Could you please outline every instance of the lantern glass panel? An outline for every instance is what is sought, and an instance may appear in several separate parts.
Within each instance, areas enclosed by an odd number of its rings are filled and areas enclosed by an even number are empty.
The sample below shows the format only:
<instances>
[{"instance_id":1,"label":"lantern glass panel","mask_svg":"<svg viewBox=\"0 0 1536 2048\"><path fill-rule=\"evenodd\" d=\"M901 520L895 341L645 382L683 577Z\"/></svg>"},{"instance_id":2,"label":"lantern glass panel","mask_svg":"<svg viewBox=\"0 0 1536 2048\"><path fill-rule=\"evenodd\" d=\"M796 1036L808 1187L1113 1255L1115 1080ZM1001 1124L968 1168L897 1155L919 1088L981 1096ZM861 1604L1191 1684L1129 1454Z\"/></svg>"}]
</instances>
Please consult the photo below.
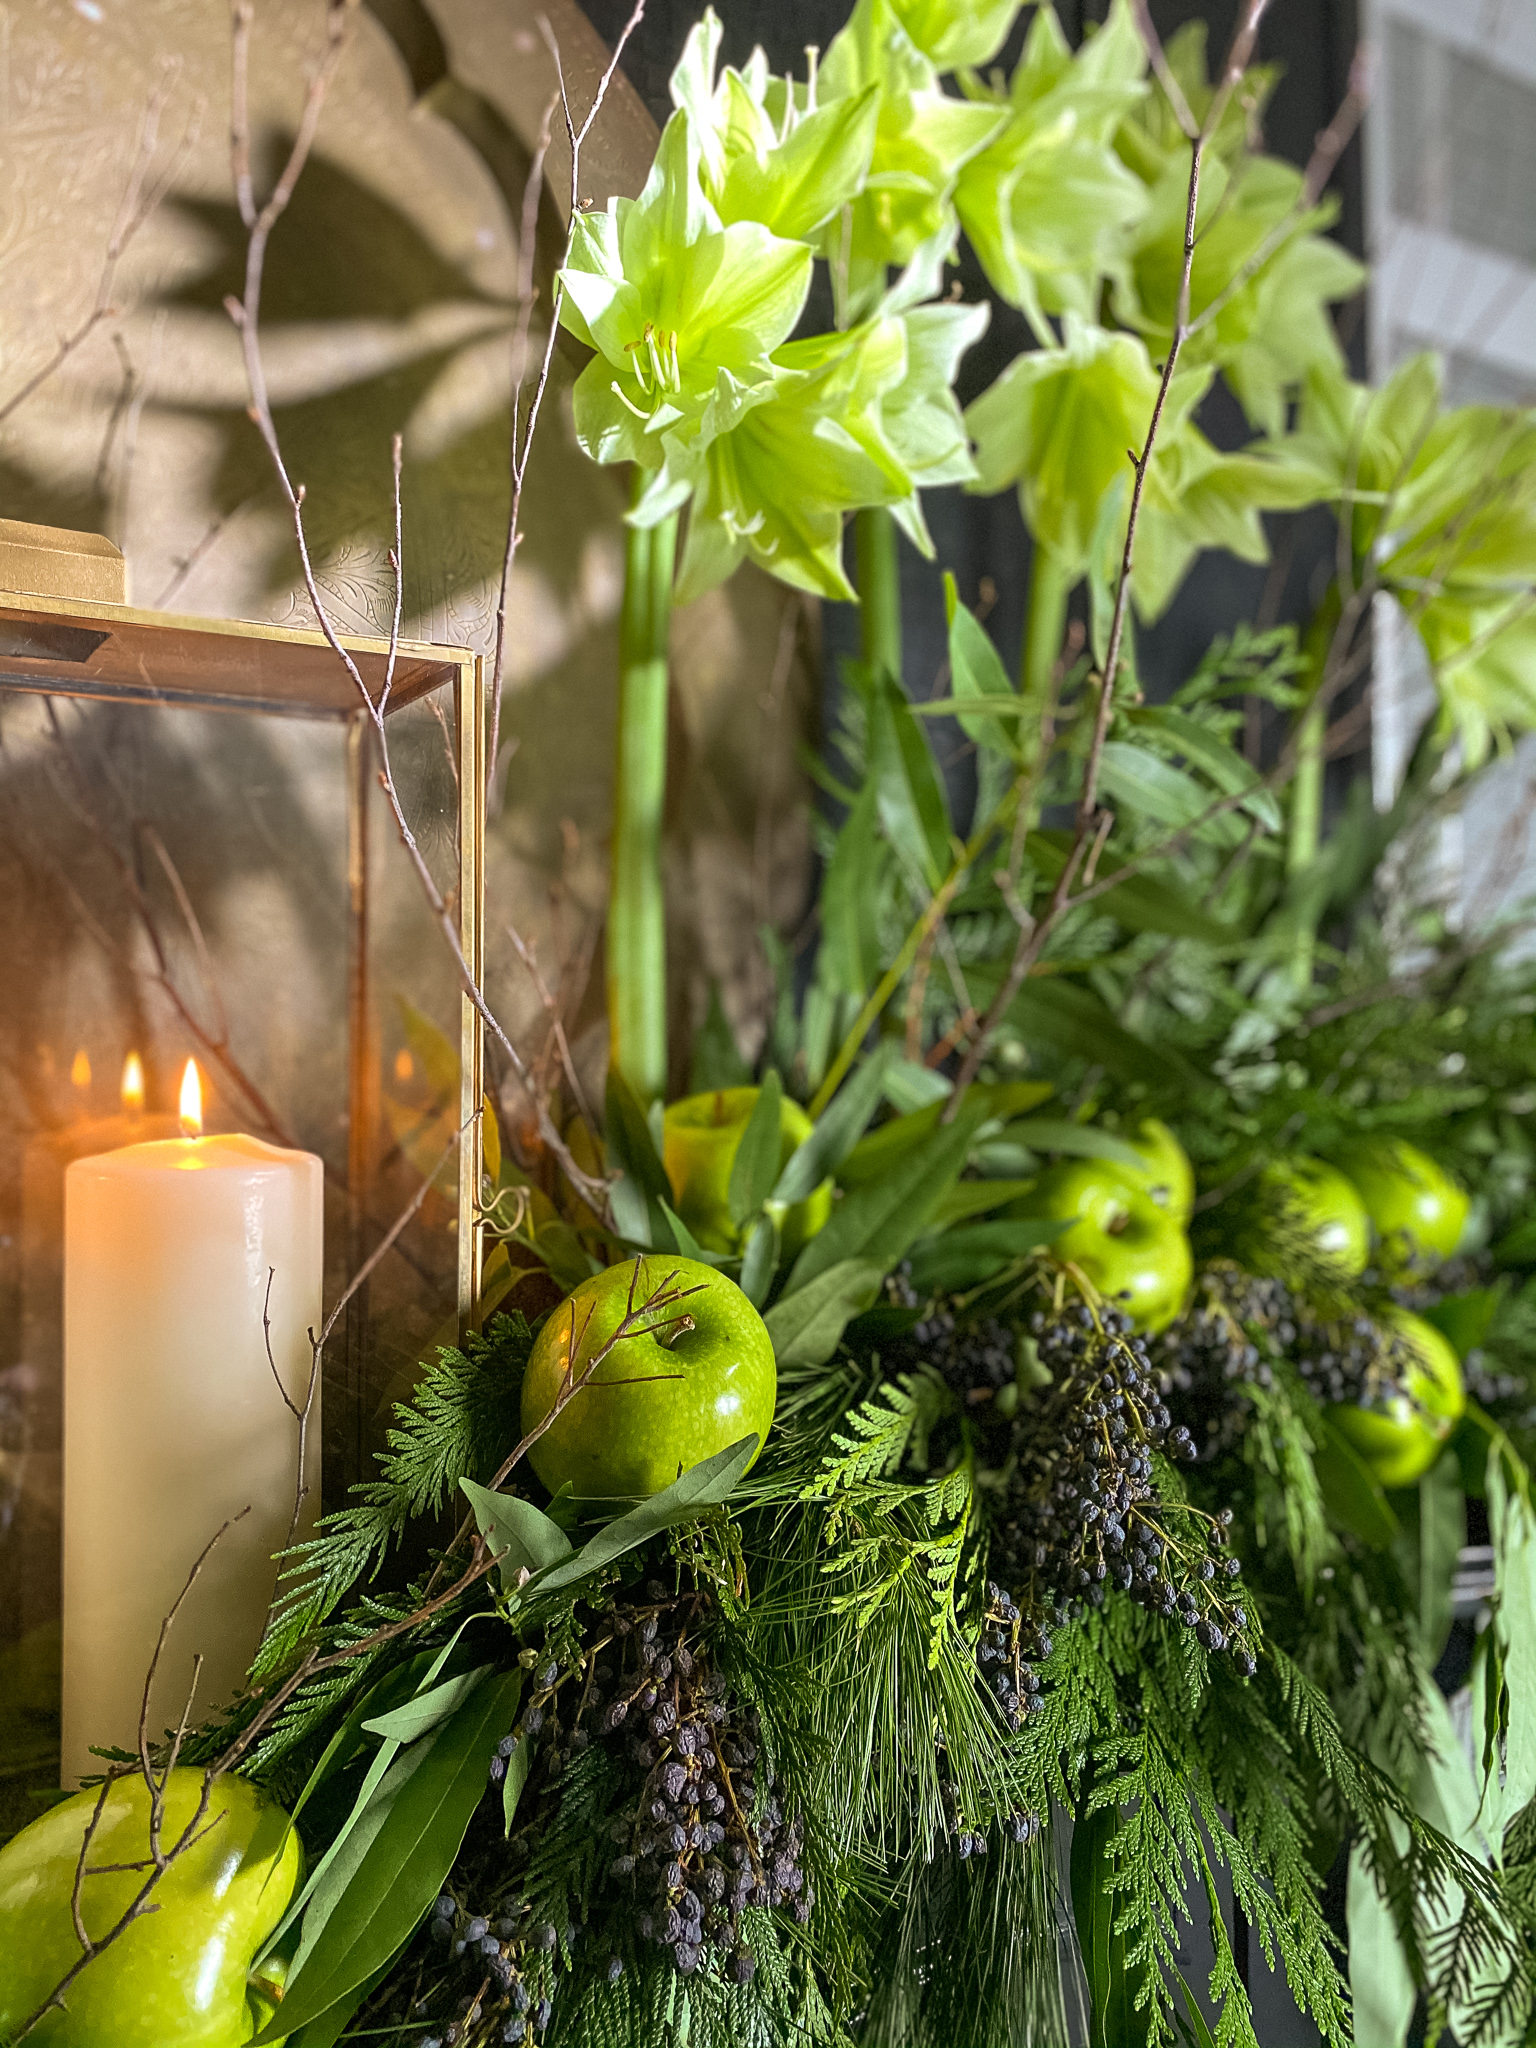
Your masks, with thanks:
<instances>
[{"instance_id":1,"label":"lantern glass panel","mask_svg":"<svg viewBox=\"0 0 1536 2048\"><path fill-rule=\"evenodd\" d=\"M110 603L0 594L0 1839L36 1811L32 1793L58 1785L65 1169L73 1159L176 1133L178 1088L188 1058L198 1062L208 1132L242 1132L319 1155L325 1180L325 1301L330 1307L428 1178L428 1195L340 1317L323 1359L321 1505L333 1505L370 1467L389 1411L434 1343L453 1340L473 1284L479 1128L463 1126L479 1095L479 1036L448 949L378 789L378 743L341 661L314 634L155 616ZM470 959L478 958L480 672L462 650L410 647L397 664L389 727L391 760L405 810ZM382 685L386 649L355 643L370 690ZM209 1372L218 1371L218 1332L209 1331Z\"/></svg>"}]
</instances>

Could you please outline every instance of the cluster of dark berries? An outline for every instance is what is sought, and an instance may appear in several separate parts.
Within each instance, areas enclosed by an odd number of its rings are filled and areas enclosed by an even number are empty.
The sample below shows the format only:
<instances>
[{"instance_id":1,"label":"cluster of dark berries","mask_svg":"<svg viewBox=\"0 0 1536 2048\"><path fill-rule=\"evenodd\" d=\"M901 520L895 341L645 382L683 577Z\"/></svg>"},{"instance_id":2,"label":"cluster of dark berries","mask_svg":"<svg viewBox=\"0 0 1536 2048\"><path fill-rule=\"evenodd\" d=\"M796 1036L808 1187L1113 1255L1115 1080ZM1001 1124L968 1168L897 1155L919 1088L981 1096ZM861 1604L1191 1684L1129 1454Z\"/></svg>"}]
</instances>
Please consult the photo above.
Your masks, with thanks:
<instances>
[{"instance_id":1,"label":"cluster of dark berries","mask_svg":"<svg viewBox=\"0 0 1536 2048\"><path fill-rule=\"evenodd\" d=\"M886 1299L894 1306L917 1313L919 1318L907 1333L901 1348L911 1350L934 1369L969 1408L981 1406L1015 1383L1017 1369L1015 1333L1007 1324L993 1317L960 1318L944 1300L923 1303L912 1284L909 1266L905 1263L886 1279Z\"/></svg>"},{"instance_id":2,"label":"cluster of dark berries","mask_svg":"<svg viewBox=\"0 0 1536 2048\"><path fill-rule=\"evenodd\" d=\"M1017 1732L1027 1717L1041 1707L1041 1681L1035 1666L1050 1656L1053 1641L1038 1621L1027 1618L1015 1600L994 1580L987 1587L987 1602L978 1652L982 1674L997 1699L999 1709L1011 1731Z\"/></svg>"},{"instance_id":3,"label":"cluster of dark berries","mask_svg":"<svg viewBox=\"0 0 1536 2048\"><path fill-rule=\"evenodd\" d=\"M1483 1408L1506 1407L1514 1402L1529 1405L1529 1382L1520 1374L1499 1370L1494 1360L1481 1350L1473 1349L1463 1361L1463 1376L1467 1394Z\"/></svg>"},{"instance_id":4,"label":"cluster of dark berries","mask_svg":"<svg viewBox=\"0 0 1536 2048\"><path fill-rule=\"evenodd\" d=\"M447 2019L433 2018L433 2030L422 2035L418 2048L456 2048L472 2042L537 2044L553 2017L554 1959L560 1940L555 1926L535 1915L525 1900L505 1895L494 1904L494 1919L444 1892L427 1924L426 1940L448 1966L435 1999L423 2002L422 2010L449 2010ZM576 1929L566 1928L567 1948L576 1939Z\"/></svg>"},{"instance_id":5,"label":"cluster of dark berries","mask_svg":"<svg viewBox=\"0 0 1536 2048\"><path fill-rule=\"evenodd\" d=\"M1153 1453L1189 1460L1196 1450L1187 1426L1173 1419L1145 1339L1118 1310L1073 1305L1035 1312L1028 1330L1049 1383L1019 1414L1014 1436L1015 1463L994 1521L993 1568L1023 1615L1065 1621L1117 1588L1156 1614L1185 1621L1208 1649L1230 1651L1245 1676L1255 1667L1245 1636L1249 1619L1236 1599L1237 1559L1212 1554L1224 1548L1230 1514L1216 1522L1191 1508L1169 1509L1153 1485Z\"/></svg>"},{"instance_id":6,"label":"cluster of dark berries","mask_svg":"<svg viewBox=\"0 0 1536 2048\"><path fill-rule=\"evenodd\" d=\"M714 1950L727 1977L742 1984L754 1975L755 1958L743 1939L742 1916L748 1907L789 1909L801 1923L808 1921L815 1895L802 1867L803 1841L799 1820L785 1815L764 1756L757 1713L735 1702L698 1641L701 1596L667 1597L664 1587L651 1586L646 1604L614 1612L605 1660L597 1668L603 1691L602 1726L610 1734L622 1732L629 1758L643 1775L634 1813L612 1824L616 1850L610 1874L634 1892L640 1936L668 1949L679 1972L691 1976Z\"/></svg>"},{"instance_id":7,"label":"cluster of dark berries","mask_svg":"<svg viewBox=\"0 0 1536 2048\"><path fill-rule=\"evenodd\" d=\"M1200 1270L1189 1308L1160 1334L1148 1340L1148 1353L1171 1413L1189 1429L1199 1456L1212 1457L1229 1448L1241 1434L1248 1410L1247 1389L1273 1385L1272 1359L1277 1327L1288 1324L1294 1336L1296 1310L1288 1292L1279 1281L1249 1275L1231 1261L1217 1260Z\"/></svg>"},{"instance_id":8,"label":"cluster of dark berries","mask_svg":"<svg viewBox=\"0 0 1536 2048\"><path fill-rule=\"evenodd\" d=\"M964 1861L987 1855L989 1846L985 1832L970 1825L964 1815L959 1787L949 1779L939 1783L949 1831L957 1855ZM1005 1816L1002 1823L1010 1839L1018 1845L1029 1846L1039 1837L1041 1823L1037 1815L1024 1809L1016 1809Z\"/></svg>"}]
</instances>

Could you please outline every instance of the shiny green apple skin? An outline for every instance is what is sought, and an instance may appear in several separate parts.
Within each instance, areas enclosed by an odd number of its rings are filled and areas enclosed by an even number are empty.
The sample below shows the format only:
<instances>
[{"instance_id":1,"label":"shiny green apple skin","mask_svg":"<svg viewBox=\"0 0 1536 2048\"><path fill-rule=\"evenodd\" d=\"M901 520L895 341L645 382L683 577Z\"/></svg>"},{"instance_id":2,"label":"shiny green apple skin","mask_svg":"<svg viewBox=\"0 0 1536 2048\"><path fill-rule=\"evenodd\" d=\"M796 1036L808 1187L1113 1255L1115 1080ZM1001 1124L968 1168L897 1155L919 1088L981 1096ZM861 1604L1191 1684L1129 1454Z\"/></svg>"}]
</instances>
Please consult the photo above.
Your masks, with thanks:
<instances>
[{"instance_id":1,"label":"shiny green apple skin","mask_svg":"<svg viewBox=\"0 0 1536 2048\"><path fill-rule=\"evenodd\" d=\"M1368 1146L1343 1164L1365 1207L1378 1240L1377 1265L1387 1275L1432 1271L1455 1253L1467 1222L1471 1200L1458 1183L1424 1152L1402 1140Z\"/></svg>"},{"instance_id":2,"label":"shiny green apple skin","mask_svg":"<svg viewBox=\"0 0 1536 2048\"><path fill-rule=\"evenodd\" d=\"M697 1093L668 1106L664 1114L664 1166L675 1197L677 1213L703 1249L731 1256L742 1250L742 1234L731 1221L728 1187L734 1158L760 1093L752 1086ZM831 1212L834 1185L828 1179L786 1212L781 1225L781 1252L791 1258L824 1226ZM786 1096L781 1098L779 1163L781 1170L813 1127L801 1106Z\"/></svg>"},{"instance_id":3,"label":"shiny green apple skin","mask_svg":"<svg viewBox=\"0 0 1536 2048\"><path fill-rule=\"evenodd\" d=\"M1351 1181L1324 1161L1305 1155L1296 1155L1270 1164L1259 1177L1262 1192L1285 1209L1310 1244L1314 1254L1333 1268L1340 1278L1355 1278L1366 1269L1370 1251L1370 1224L1365 1208ZM1265 1263L1258 1263L1254 1270L1266 1271Z\"/></svg>"},{"instance_id":4,"label":"shiny green apple skin","mask_svg":"<svg viewBox=\"0 0 1536 2048\"><path fill-rule=\"evenodd\" d=\"M1179 1314L1192 1281L1192 1259L1187 1236L1172 1215L1102 1162L1093 1161L1062 1164L1043 1175L1029 1201L1033 1215L1069 1220L1069 1226L1047 1248L1056 1261L1077 1266L1099 1292L1130 1316L1137 1328L1154 1334Z\"/></svg>"},{"instance_id":5,"label":"shiny green apple skin","mask_svg":"<svg viewBox=\"0 0 1536 2048\"><path fill-rule=\"evenodd\" d=\"M1126 1167L1118 1168L1124 1177L1169 1213L1181 1227L1187 1227L1193 1212L1195 1193L1195 1175L1189 1159L1168 1125L1157 1119L1146 1119L1126 1139L1147 1163L1140 1173Z\"/></svg>"},{"instance_id":6,"label":"shiny green apple skin","mask_svg":"<svg viewBox=\"0 0 1536 2048\"><path fill-rule=\"evenodd\" d=\"M27 2038L37 2048L234 2048L253 2039L269 2009L254 1999L247 1972L292 1899L304 1861L299 1837L284 1811L245 1779L225 1775L214 1784L201 1838L171 1865L153 1894L159 1909L140 1918L85 1968L68 1994L68 2010L49 2013ZM0 1849L0 2037L7 2037L40 2005L81 1954L70 1912L79 1849L99 1795L94 1787L54 1806ZM149 1855L149 1794L138 1772L114 1784L89 1848L90 1865L138 1863ZM145 1882L142 1869L86 1875L81 1912L88 1934L98 1940L116 1924ZM173 1845L197 1812L204 1773L178 1766L167 1783L162 1844Z\"/></svg>"},{"instance_id":7,"label":"shiny green apple skin","mask_svg":"<svg viewBox=\"0 0 1536 2048\"><path fill-rule=\"evenodd\" d=\"M1460 1363L1452 1346L1439 1330L1405 1309L1392 1309L1381 1316L1382 1323L1405 1339L1414 1355L1404 1386L1379 1409L1340 1404L1328 1409L1329 1418L1386 1489L1414 1485L1435 1463L1466 1404Z\"/></svg>"},{"instance_id":8,"label":"shiny green apple skin","mask_svg":"<svg viewBox=\"0 0 1536 2048\"><path fill-rule=\"evenodd\" d=\"M536 1340L523 1381L521 1424L526 1434L553 1409L567 1371L574 1332L577 1380L625 1319L632 1292L637 1307L665 1291L683 1297L656 1309L647 1326L621 1339L528 1452L537 1475L552 1493L568 1482L578 1498L645 1497L672 1483L683 1472L753 1432L762 1444L771 1425L776 1397L776 1367L772 1343L760 1315L735 1283L718 1270L684 1258L654 1254L609 1268L585 1282L550 1315ZM691 1317L694 1325L670 1342L679 1316Z\"/></svg>"}]
</instances>

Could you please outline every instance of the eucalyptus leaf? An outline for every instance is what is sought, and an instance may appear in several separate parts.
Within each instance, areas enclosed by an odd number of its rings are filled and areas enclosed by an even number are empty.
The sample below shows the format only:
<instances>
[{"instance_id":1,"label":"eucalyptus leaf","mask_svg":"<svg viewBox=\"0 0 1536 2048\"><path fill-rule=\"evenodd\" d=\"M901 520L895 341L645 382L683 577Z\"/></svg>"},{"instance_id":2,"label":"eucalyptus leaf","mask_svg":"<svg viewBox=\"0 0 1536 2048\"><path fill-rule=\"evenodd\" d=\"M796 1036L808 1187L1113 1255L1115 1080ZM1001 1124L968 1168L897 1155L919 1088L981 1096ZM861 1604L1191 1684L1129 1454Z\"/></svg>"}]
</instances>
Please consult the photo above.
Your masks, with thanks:
<instances>
[{"instance_id":1,"label":"eucalyptus leaf","mask_svg":"<svg viewBox=\"0 0 1536 2048\"><path fill-rule=\"evenodd\" d=\"M1413 1596L1419 1654L1426 1669L1433 1670L1446 1646L1453 1618L1452 1586L1458 1553L1467 1539L1466 1512L1458 1458L1448 1449L1414 1488L1395 1492L1389 1499L1401 1525L1392 1549Z\"/></svg>"},{"instance_id":2,"label":"eucalyptus leaf","mask_svg":"<svg viewBox=\"0 0 1536 2048\"><path fill-rule=\"evenodd\" d=\"M1007 1124L1004 1139L1024 1144L1032 1151L1046 1153L1054 1152L1076 1157L1097 1158L1125 1167L1138 1174L1145 1173L1145 1158L1128 1142L1094 1126L1066 1120L1027 1118Z\"/></svg>"},{"instance_id":3,"label":"eucalyptus leaf","mask_svg":"<svg viewBox=\"0 0 1536 2048\"><path fill-rule=\"evenodd\" d=\"M401 1706L371 1718L362 1724L367 1731L403 1746L430 1732L453 1713L486 1676L486 1666L440 1683Z\"/></svg>"},{"instance_id":4,"label":"eucalyptus leaf","mask_svg":"<svg viewBox=\"0 0 1536 2048\"><path fill-rule=\"evenodd\" d=\"M876 1298L885 1269L881 1262L850 1258L831 1266L796 1292L786 1295L768 1313L765 1319L780 1372L818 1367L833 1355L847 1323L872 1305Z\"/></svg>"},{"instance_id":5,"label":"eucalyptus leaf","mask_svg":"<svg viewBox=\"0 0 1536 2048\"><path fill-rule=\"evenodd\" d=\"M818 1275L849 1259L873 1260L889 1271L921 1232L936 1205L961 1173L976 1130L986 1115L986 1102L967 1099L953 1123L934 1128L886 1174L848 1192L820 1233L808 1243L793 1266L784 1294L796 1293Z\"/></svg>"},{"instance_id":6,"label":"eucalyptus leaf","mask_svg":"<svg viewBox=\"0 0 1536 2048\"><path fill-rule=\"evenodd\" d=\"M862 1138L845 1159L838 1177L847 1186L856 1187L883 1177L940 1127L948 1095L942 1100L882 1124ZM983 1121L1021 1116L1052 1094L1051 1084L1043 1082L1014 1082L985 1086L973 1086L966 1097L967 1107L980 1106Z\"/></svg>"},{"instance_id":7,"label":"eucalyptus leaf","mask_svg":"<svg viewBox=\"0 0 1536 2048\"><path fill-rule=\"evenodd\" d=\"M730 1496L759 1448L759 1438L753 1433L686 1471L674 1482L598 1532L582 1549L541 1576L536 1589L539 1594L554 1592L592 1576L666 1528L694 1519L702 1509L721 1504Z\"/></svg>"},{"instance_id":8,"label":"eucalyptus leaf","mask_svg":"<svg viewBox=\"0 0 1536 2048\"><path fill-rule=\"evenodd\" d=\"M439 1894L484 1791L489 1760L515 1716L524 1676L517 1668L487 1676L449 1719L400 1756L388 1779L383 1815L311 1933L318 1894L306 1915L302 1946L284 1992L280 2016L256 2037L252 2048L286 2039L348 1998L404 1945Z\"/></svg>"},{"instance_id":9,"label":"eucalyptus leaf","mask_svg":"<svg viewBox=\"0 0 1536 2048\"><path fill-rule=\"evenodd\" d=\"M497 1556L499 1574L505 1590L517 1591L519 1571L533 1575L569 1555L573 1547L563 1531L546 1515L525 1499L492 1491L465 1477L459 1483L473 1510L478 1528Z\"/></svg>"},{"instance_id":10,"label":"eucalyptus leaf","mask_svg":"<svg viewBox=\"0 0 1536 2048\"><path fill-rule=\"evenodd\" d=\"M612 1197L622 1233L633 1241L666 1249L667 1228L661 1204L672 1199L671 1186L652 1137L645 1110L628 1081L617 1068L609 1068L605 1097L607 1148L631 1187L621 1195L617 1186ZM646 1226L644 1237L632 1227L643 1214Z\"/></svg>"},{"instance_id":11,"label":"eucalyptus leaf","mask_svg":"<svg viewBox=\"0 0 1536 2048\"><path fill-rule=\"evenodd\" d=\"M750 1116L733 1155L728 1184L728 1206L732 1224L740 1231L759 1211L772 1190L780 1169L782 1088L777 1073L769 1071L760 1087Z\"/></svg>"},{"instance_id":12,"label":"eucalyptus leaf","mask_svg":"<svg viewBox=\"0 0 1536 2048\"><path fill-rule=\"evenodd\" d=\"M786 1163L772 1191L772 1199L790 1206L800 1202L840 1167L858 1143L878 1105L890 1063L895 1057L894 1045L883 1043L857 1066Z\"/></svg>"},{"instance_id":13,"label":"eucalyptus leaf","mask_svg":"<svg viewBox=\"0 0 1536 2048\"><path fill-rule=\"evenodd\" d=\"M768 1296L779 1261L780 1229L778 1218L769 1212L758 1217L749 1234L743 1251L739 1279L741 1290L755 1307L760 1309Z\"/></svg>"},{"instance_id":14,"label":"eucalyptus leaf","mask_svg":"<svg viewBox=\"0 0 1536 2048\"><path fill-rule=\"evenodd\" d=\"M1373 1548L1388 1549L1398 1537L1400 1525L1379 1482L1354 1449L1324 1416L1318 1420L1320 1439L1313 1462L1326 1509L1333 1521Z\"/></svg>"},{"instance_id":15,"label":"eucalyptus leaf","mask_svg":"<svg viewBox=\"0 0 1536 2048\"><path fill-rule=\"evenodd\" d=\"M509 1839L518 1804L531 1768L531 1746L529 1737L525 1734L518 1737L506 1762L503 1786L504 1839Z\"/></svg>"},{"instance_id":16,"label":"eucalyptus leaf","mask_svg":"<svg viewBox=\"0 0 1536 2048\"><path fill-rule=\"evenodd\" d=\"M912 1283L919 1293L956 1291L985 1281L1011 1262L1049 1242L1069 1226L1067 1220L1041 1219L1018 1219L964 1226L948 1231L918 1247L911 1255Z\"/></svg>"},{"instance_id":17,"label":"eucalyptus leaf","mask_svg":"<svg viewBox=\"0 0 1536 2048\"><path fill-rule=\"evenodd\" d=\"M670 1231L672 1247L679 1256L718 1268L723 1268L732 1262L725 1255L709 1251L702 1247L668 1202L662 1201L659 1205Z\"/></svg>"}]
</instances>

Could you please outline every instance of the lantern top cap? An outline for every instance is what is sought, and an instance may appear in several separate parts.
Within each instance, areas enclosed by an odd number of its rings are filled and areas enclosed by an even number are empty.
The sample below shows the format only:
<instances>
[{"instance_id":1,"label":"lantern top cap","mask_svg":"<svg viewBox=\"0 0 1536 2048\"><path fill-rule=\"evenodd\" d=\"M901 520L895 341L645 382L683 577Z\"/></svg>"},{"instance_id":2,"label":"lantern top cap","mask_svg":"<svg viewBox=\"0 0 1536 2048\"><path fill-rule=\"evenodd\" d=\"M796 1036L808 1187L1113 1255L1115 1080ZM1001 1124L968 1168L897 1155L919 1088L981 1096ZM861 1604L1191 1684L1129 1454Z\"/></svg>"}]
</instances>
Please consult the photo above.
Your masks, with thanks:
<instances>
[{"instance_id":1,"label":"lantern top cap","mask_svg":"<svg viewBox=\"0 0 1536 2048\"><path fill-rule=\"evenodd\" d=\"M118 549L102 537L0 519L0 689L97 700L321 718L348 718L364 710L356 683L323 634L312 629L139 610L126 602L126 565ZM399 710L457 680L476 657L465 648L400 641L387 710ZM384 690L390 651L386 638L341 636L374 703Z\"/></svg>"}]
</instances>

